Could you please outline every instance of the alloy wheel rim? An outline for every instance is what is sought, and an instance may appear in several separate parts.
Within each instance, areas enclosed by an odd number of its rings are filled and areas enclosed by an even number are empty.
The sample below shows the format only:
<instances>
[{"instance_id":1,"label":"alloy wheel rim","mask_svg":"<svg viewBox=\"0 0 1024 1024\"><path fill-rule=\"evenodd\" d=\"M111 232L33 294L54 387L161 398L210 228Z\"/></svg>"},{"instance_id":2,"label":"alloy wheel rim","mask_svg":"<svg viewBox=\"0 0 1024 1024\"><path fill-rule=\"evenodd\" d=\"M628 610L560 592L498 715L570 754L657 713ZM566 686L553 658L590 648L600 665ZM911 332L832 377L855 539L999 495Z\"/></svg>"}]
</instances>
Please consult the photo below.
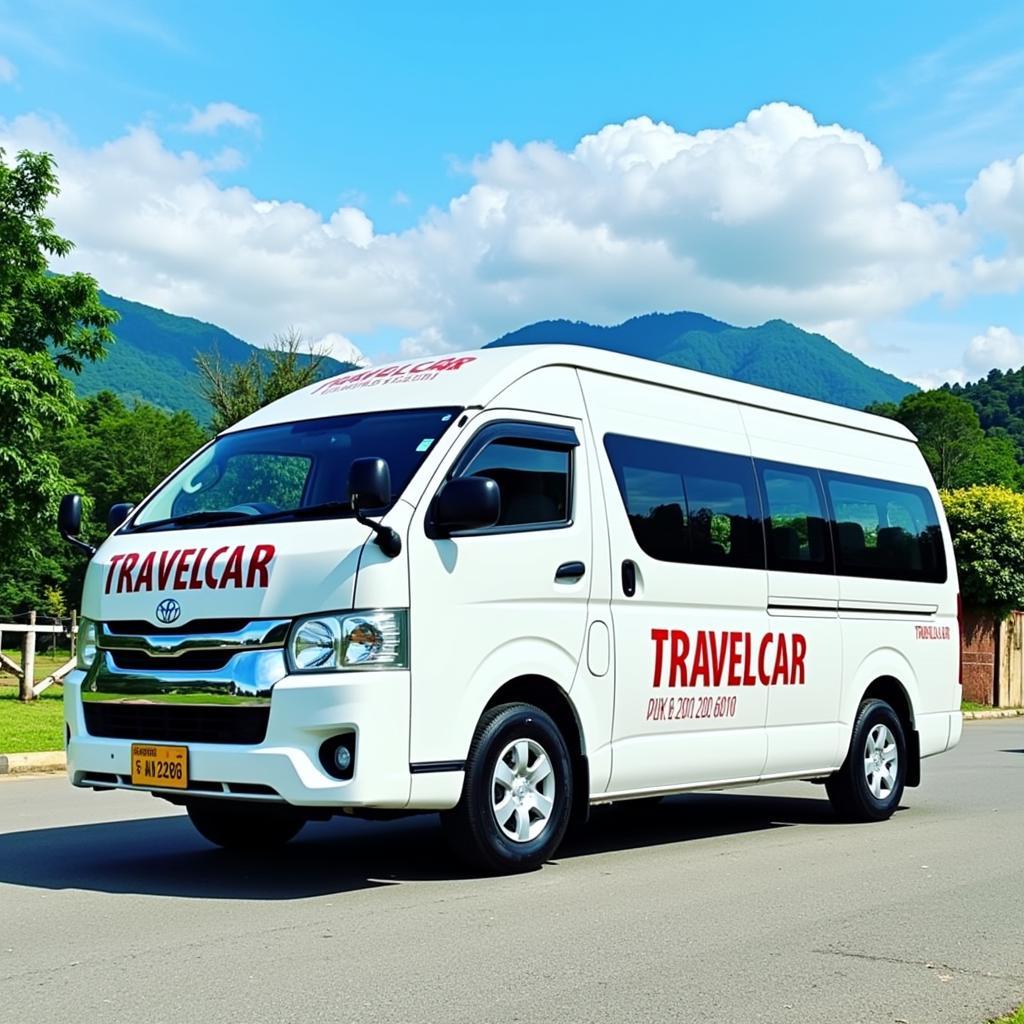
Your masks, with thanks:
<instances>
[{"instance_id":1,"label":"alloy wheel rim","mask_svg":"<svg viewBox=\"0 0 1024 1024\"><path fill-rule=\"evenodd\" d=\"M496 761L492 776L491 792L494 817L503 834L514 843L525 843L537 839L548 826L554 806L557 784L551 760L543 746L533 739L521 738L508 743Z\"/></svg>"},{"instance_id":2,"label":"alloy wheel rim","mask_svg":"<svg viewBox=\"0 0 1024 1024\"><path fill-rule=\"evenodd\" d=\"M864 747L864 772L869 791L876 800L883 801L889 798L896 786L899 766L898 748L894 734L885 723L878 723L869 730Z\"/></svg>"}]
</instances>

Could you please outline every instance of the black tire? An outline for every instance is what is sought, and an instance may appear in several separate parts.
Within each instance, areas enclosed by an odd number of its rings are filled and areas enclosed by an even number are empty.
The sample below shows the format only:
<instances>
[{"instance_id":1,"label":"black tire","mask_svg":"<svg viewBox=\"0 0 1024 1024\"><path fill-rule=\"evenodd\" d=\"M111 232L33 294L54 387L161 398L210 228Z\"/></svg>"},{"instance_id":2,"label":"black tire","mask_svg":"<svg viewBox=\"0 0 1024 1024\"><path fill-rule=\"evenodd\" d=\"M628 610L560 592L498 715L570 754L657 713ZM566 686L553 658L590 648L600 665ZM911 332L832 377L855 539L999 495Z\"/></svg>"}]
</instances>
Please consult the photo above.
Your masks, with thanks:
<instances>
[{"instance_id":1,"label":"black tire","mask_svg":"<svg viewBox=\"0 0 1024 1024\"><path fill-rule=\"evenodd\" d=\"M834 809L842 819L852 821L880 821L888 819L898 807L904 791L908 766L907 744L903 725L892 707L886 702L871 698L861 705L853 728L849 751L841 768L826 780L826 789ZM866 766L869 738L875 737L880 726L886 728L893 738L896 749L896 765L893 773L891 762L884 765L881 796L876 796L869 781Z\"/></svg>"},{"instance_id":2,"label":"black tire","mask_svg":"<svg viewBox=\"0 0 1024 1024\"><path fill-rule=\"evenodd\" d=\"M188 802L187 811L192 824L203 837L213 844L233 851L258 853L279 848L295 837L305 824L305 818L294 809L261 803L213 799L196 799Z\"/></svg>"},{"instance_id":3,"label":"black tire","mask_svg":"<svg viewBox=\"0 0 1024 1024\"><path fill-rule=\"evenodd\" d=\"M512 873L534 869L550 859L564 838L569 823L573 800L573 771L568 747L558 727L548 714L535 706L523 704L504 704L488 710L482 718L470 747L462 796L458 805L441 816L448 843L458 857L473 867L491 873ZM531 741L547 755L553 777L551 807L541 831L533 838L518 841L508 836L499 823L494 798L502 790L493 783L499 760L508 747L520 740ZM518 823L520 812L513 809L509 822ZM536 811L528 810L528 795L526 816L536 823Z\"/></svg>"}]
</instances>

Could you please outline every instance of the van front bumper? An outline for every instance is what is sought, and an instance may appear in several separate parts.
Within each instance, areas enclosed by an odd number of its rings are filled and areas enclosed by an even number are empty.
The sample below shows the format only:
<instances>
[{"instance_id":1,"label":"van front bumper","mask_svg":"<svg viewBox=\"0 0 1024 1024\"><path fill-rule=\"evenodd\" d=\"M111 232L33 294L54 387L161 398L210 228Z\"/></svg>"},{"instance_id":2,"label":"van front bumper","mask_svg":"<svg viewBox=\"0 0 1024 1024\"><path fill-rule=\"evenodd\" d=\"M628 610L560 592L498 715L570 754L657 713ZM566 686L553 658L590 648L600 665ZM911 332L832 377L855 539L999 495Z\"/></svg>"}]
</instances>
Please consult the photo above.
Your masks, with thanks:
<instances>
[{"instance_id":1,"label":"van front bumper","mask_svg":"<svg viewBox=\"0 0 1024 1024\"><path fill-rule=\"evenodd\" d=\"M91 735L87 732L81 692L85 672L74 671L65 680L65 714L68 730L68 773L73 784L79 787L144 789L168 797L208 796L286 802L298 806L322 808L368 807L395 809L424 806L439 809L454 806L461 790L462 772L448 772L419 784L409 765L410 677L409 671L370 671L286 676L273 686L265 738L256 744L186 742L142 736L137 741L177 743L188 747L189 790L131 786L130 740ZM347 731L355 734L355 761L352 779L340 780L331 776L320 763L319 750L324 741Z\"/></svg>"}]
</instances>

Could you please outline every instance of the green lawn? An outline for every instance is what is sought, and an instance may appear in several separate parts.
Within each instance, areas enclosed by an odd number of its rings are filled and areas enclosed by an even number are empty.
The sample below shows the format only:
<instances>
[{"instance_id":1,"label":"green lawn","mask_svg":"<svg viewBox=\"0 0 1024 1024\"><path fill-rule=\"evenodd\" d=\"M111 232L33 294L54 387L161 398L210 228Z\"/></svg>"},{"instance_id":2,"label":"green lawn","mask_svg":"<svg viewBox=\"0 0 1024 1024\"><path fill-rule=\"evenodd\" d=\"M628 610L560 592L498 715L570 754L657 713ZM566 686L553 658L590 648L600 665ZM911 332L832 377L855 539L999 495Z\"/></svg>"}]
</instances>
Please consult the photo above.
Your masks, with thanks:
<instances>
[{"instance_id":1,"label":"green lawn","mask_svg":"<svg viewBox=\"0 0 1024 1024\"><path fill-rule=\"evenodd\" d=\"M63 692L61 687L53 686L44 691L34 702L22 703L17 699L18 691L16 686L4 685L0 687L0 753L18 753L39 751L60 750L64 747L63 704Z\"/></svg>"},{"instance_id":2,"label":"green lawn","mask_svg":"<svg viewBox=\"0 0 1024 1024\"><path fill-rule=\"evenodd\" d=\"M964 700L962 703L961 710L965 712L970 712L992 710L990 705Z\"/></svg>"},{"instance_id":3,"label":"green lawn","mask_svg":"<svg viewBox=\"0 0 1024 1024\"><path fill-rule=\"evenodd\" d=\"M1024 1024L1024 1006L1022 1006L1010 1014L990 1022L990 1024Z\"/></svg>"}]
</instances>

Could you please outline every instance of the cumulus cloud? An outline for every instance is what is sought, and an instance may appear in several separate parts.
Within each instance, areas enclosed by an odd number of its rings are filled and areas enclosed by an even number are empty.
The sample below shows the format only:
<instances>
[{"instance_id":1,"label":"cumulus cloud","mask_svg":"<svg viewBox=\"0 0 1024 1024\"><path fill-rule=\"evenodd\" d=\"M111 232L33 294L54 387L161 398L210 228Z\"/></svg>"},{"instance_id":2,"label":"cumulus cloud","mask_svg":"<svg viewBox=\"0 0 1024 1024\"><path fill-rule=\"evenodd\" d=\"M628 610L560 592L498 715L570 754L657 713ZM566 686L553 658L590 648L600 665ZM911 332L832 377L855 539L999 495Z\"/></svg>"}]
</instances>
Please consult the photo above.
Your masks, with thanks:
<instances>
[{"instance_id":1,"label":"cumulus cloud","mask_svg":"<svg viewBox=\"0 0 1024 1024\"><path fill-rule=\"evenodd\" d=\"M0 54L0 84L9 84L13 83L17 76L17 71L15 66L9 59Z\"/></svg>"},{"instance_id":2,"label":"cumulus cloud","mask_svg":"<svg viewBox=\"0 0 1024 1024\"><path fill-rule=\"evenodd\" d=\"M1024 336L1016 334L1004 326L990 326L985 332L972 338L965 353L964 362L969 370L983 373L994 367L1003 369L1018 368L1024 364Z\"/></svg>"},{"instance_id":3,"label":"cumulus cloud","mask_svg":"<svg viewBox=\"0 0 1024 1024\"><path fill-rule=\"evenodd\" d=\"M610 323L649 310L695 309L742 325L780 316L812 329L825 326L855 347L867 326L936 294L954 294L977 275L980 234L1001 229L1003 211L1018 201L1015 167L983 171L968 196L966 213L951 205L915 202L876 146L856 130L819 123L802 108L775 102L752 112L736 125L689 134L645 117L606 126L565 151L549 143L498 144L471 165L471 187L406 231L379 234L359 202L350 201L327 217L302 204L215 183L215 160L172 150L148 127L139 127L96 149L83 148L53 123L31 116L0 125L0 146L46 148L58 155L63 191L51 209L60 229L79 243L67 266L88 269L111 291L222 324L249 340L263 341L282 325L295 324L311 338L387 331L399 335L402 353L420 354L476 345L531 320L558 316ZM241 122L210 113L215 104L196 114L204 125Z\"/></svg>"},{"instance_id":4,"label":"cumulus cloud","mask_svg":"<svg viewBox=\"0 0 1024 1024\"><path fill-rule=\"evenodd\" d=\"M967 218L979 231L999 239L1001 246L993 255L979 255L972 262L973 282L977 287L995 291L1012 291L1024 286L1024 154L1013 160L998 160L982 170L967 191Z\"/></svg>"},{"instance_id":5,"label":"cumulus cloud","mask_svg":"<svg viewBox=\"0 0 1024 1024\"><path fill-rule=\"evenodd\" d=\"M200 134L214 134L224 127L229 126L257 132L261 123L259 116L232 103L223 101L209 103L202 109L194 109L190 118L183 127L184 131Z\"/></svg>"}]
</instances>

